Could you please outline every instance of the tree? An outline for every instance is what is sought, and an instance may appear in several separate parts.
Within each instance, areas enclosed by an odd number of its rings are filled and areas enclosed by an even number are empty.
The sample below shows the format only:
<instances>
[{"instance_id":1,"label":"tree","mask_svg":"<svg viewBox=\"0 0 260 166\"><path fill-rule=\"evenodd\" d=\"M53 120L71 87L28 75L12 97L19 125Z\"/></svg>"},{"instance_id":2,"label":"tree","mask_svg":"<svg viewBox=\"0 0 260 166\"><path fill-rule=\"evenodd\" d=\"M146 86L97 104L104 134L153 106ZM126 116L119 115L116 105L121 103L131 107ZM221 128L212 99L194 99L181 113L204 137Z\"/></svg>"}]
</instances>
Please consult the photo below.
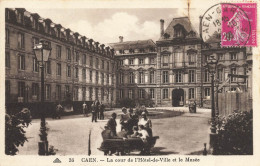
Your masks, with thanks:
<instances>
[{"instance_id":1,"label":"tree","mask_svg":"<svg viewBox=\"0 0 260 166\"><path fill-rule=\"evenodd\" d=\"M217 154L222 155L252 155L253 153L253 115L252 111L248 112L244 111L245 112L238 112L240 113L235 112L231 114L227 117L217 117L216 120L218 136L217 147Z\"/></svg>"},{"instance_id":2,"label":"tree","mask_svg":"<svg viewBox=\"0 0 260 166\"><path fill-rule=\"evenodd\" d=\"M26 140L27 141L28 141L25 135L25 133L26 133L24 129L25 127L27 128L31 122L31 117L30 110L26 108L23 108L20 112L14 115L12 115L6 114L5 119L5 153L8 155L17 155L15 154L19 151L18 148L20 145L23 146Z\"/></svg>"}]
</instances>

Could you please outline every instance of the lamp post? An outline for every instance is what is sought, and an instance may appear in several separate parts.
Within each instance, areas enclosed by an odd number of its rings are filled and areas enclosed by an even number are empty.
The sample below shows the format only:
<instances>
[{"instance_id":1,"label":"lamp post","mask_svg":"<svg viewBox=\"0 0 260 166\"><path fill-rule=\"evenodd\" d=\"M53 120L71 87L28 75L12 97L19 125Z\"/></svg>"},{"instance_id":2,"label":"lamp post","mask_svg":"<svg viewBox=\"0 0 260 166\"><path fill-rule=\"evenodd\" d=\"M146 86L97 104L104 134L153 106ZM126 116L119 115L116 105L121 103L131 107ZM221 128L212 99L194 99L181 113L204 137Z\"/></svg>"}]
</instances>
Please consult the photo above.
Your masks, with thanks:
<instances>
[{"instance_id":1,"label":"lamp post","mask_svg":"<svg viewBox=\"0 0 260 166\"><path fill-rule=\"evenodd\" d=\"M38 152L39 155L48 155L48 143L47 136L45 119L44 110L44 88L44 62L48 61L48 58L50 54L51 50L51 49L47 43L45 41L41 40L40 43L35 45L33 50L36 57L36 60L39 62L41 70L41 107L40 105L41 111L41 120L40 135L39 133L40 138L40 142L38 144L39 151Z\"/></svg>"},{"instance_id":2,"label":"lamp post","mask_svg":"<svg viewBox=\"0 0 260 166\"><path fill-rule=\"evenodd\" d=\"M206 66L211 76L211 126L210 141L210 145L213 149L212 155L213 154L215 154L216 136L216 132L215 115L215 110L214 89L214 76L216 72L216 69L218 61L214 56L210 56Z\"/></svg>"}]
</instances>

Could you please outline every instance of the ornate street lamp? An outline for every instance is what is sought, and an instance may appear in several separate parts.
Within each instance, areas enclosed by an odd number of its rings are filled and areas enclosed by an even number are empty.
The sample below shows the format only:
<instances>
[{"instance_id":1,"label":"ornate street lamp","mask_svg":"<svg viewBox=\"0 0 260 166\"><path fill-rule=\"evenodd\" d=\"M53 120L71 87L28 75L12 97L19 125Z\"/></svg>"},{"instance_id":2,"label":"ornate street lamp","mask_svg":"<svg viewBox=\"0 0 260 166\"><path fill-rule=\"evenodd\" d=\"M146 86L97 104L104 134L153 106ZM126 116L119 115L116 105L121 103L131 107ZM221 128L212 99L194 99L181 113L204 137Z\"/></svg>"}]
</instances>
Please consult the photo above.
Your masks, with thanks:
<instances>
[{"instance_id":1,"label":"ornate street lamp","mask_svg":"<svg viewBox=\"0 0 260 166\"><path fill-rule=\"evenodd\" d=\"M208 61L206 67L211 76L211 123L210 144L212 148L213 146L213 154L215 154L216 137L216 132L215 115L215 109L214 92L214 76L216 72L216 69L218 61L214 56L210 56Z\"/></svg>"},{"instance_id":2,"label":"ornate street lamp","mask_svg":"<svg viewBox=\"0 0 260 166\"><path fill-rule=\"evenodd\" d=\"M46 41L41 40L39 44L35 44L34 48L33 48L36 58L36 59L39 63L41 70L41 107L40 105L41 111L41 123L40 132L39 137L40 135L40 141L38 144L39 151L38 152L39 155L48 155L48 142L47 138L46 125L44 111L44 95L44 62L48 61L49 56L51 52L51 49Z\"/></svg>"}]
</instances>

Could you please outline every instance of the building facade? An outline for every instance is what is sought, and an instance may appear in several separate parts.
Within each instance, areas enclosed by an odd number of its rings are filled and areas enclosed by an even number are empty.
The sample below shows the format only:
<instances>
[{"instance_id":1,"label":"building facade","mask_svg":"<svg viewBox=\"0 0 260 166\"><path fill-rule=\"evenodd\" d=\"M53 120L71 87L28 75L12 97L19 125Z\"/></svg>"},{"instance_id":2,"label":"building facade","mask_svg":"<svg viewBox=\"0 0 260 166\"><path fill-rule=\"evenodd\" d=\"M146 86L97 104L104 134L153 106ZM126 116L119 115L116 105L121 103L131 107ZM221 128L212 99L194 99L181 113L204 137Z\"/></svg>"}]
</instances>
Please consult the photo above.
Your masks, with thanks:
<instances>
[{"instance_id":1,"label":"building facade","mask_svg":"<svg viewBox=\"0 0 260 166\"><path fill-rule=\"evenodd\" d=\"M134 101L137 104L144 105L142 104L149 105L155 105L157 100L156 99L157 88L156 79L157 65L156 60L157 56L156 47L155 43L151 40L146 40L130 41L124 42L122 36L119 37L120 41L117 43L113 43L109 44L115 51L115 57L117 60L118 67L117 68L117 99L118 103L127 98Z\"/></svg>"},{"instance_id":2,"label":"building facade","mask_svg":"<svg viewBox=\"0 0 260 166\"><path fill-rule=\"evenodd\" d=\"M95 41L63 27L59 24L54 23L49 19L43 19L38 14L29 12L22 8L10 9L9 7L5 12L6 16L5 29L5 94L7 103L24 102L36 102L40 101L40 73L39 65L35 58L33 50L34 45L39 43L40 40L46 40L52 49L49 59L45 64L45 102L56 102L63 101L69 98L75 101L89 101L97 99L105 103L114 104L115 100L116 76L115 77L116 66L114 58L114 50L109 47L105 47L105 45Z\"/></svg>"}]
</instances>

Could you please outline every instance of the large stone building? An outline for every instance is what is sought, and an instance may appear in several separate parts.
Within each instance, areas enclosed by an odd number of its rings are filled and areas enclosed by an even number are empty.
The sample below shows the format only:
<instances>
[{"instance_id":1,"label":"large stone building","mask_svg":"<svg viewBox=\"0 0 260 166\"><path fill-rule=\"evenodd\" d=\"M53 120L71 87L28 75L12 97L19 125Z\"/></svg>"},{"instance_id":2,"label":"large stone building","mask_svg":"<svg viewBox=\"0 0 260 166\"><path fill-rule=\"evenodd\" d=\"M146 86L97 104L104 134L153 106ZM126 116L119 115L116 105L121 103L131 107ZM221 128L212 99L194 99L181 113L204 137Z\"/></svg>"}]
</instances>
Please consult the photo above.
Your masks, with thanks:
<instances>
[{"instance_id":1,"label":"large stone building","mask_svg":"<svg viewBox=\"0 0 260 166\"><path fill-rule=\"evenodd\" d=\"M224 48L220 47L220 40L215 37L208 43L203 42L200 34L198 34L187 17L174 18L164 30L164 20L160 20L160 26L161 28L160 37L155 46L151 40L139 41L123 42L121 37L119 43L110 44L115 50L115 56L119 63L119 69L117 74L119 79L118 88L118 99L125 98L133 98L139 103L146 104L151 101L158 106L182 106L187 105L195 100L197 104L204 107L210 107L211 86L210 81L210 75L205 66L210 56L214 56L218 61L215 77L215 86L219 85L220 92L245 91L251 92L252 78L252 53L250 48ZM152 47L156 48L151 50Z\"/></svg>"},{"instance_id":2,"label":"large stone building","mask_svg":"<svg viewBox=\"0 0 260 166\"><path fill-rule=\"evenodd\" d=\"M9 8L5 11L6 18L5 25L5 85L6 103L21 102L35 102L40 101L40 77L39 66L35 58L33 50L33 46L38 43L41 39L48 41L49 45L52 49L48 62L45 63L45 100L50 102L63 101L68 97L76 101L86 101L98 99L105 103L115 103L115 70L114 51L108 47L95 41L63 27L59 24L54 23L49 19L41 18L38 14L29 12L22 8L13 9Z\"/></svg>"},{"instance_id":3,"label":"large stone building","mask_svg":"<svg viewBox=\"0 0 260 166\"><path fill-rule=\"evenodd\" d=\"M157 99L156 100L157 86L156 82L157 78L156 76L157 70L157 65L156 60L157 56L156 47L155 43L151 40L147 40L129 41L123 42L123 36L119 36L120 42L116 43L111 43L110 45L115 51L115 57L117 60L118 65L117 72L117 100L119 104L122 99L128 98L135 101L135 103L149 105L153 105L156 103Z\"/></svg>"}]
</instances>

